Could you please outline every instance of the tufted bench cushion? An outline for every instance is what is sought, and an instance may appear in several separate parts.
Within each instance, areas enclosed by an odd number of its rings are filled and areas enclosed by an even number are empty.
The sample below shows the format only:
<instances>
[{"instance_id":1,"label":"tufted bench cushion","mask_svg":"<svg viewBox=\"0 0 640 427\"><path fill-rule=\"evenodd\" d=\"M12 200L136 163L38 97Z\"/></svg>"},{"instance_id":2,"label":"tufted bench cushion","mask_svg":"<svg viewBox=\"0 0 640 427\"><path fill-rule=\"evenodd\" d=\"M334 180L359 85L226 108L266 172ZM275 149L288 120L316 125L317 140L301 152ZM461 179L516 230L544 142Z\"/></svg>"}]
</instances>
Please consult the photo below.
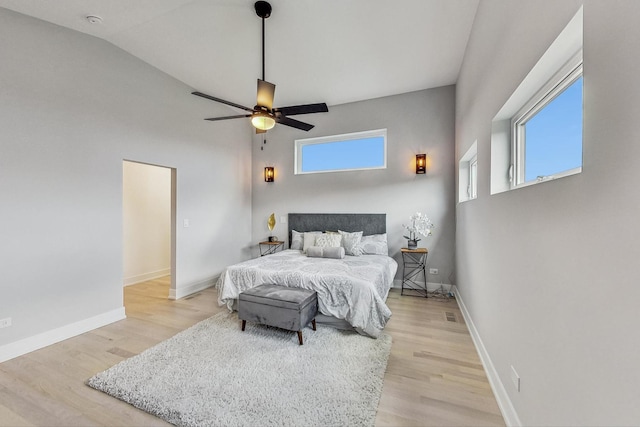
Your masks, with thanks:
<instances>
[{"instance_id":1,"label":"tufted bench cushion","mask_svg":"<svg viewBox=\"0 0 640 427\"><path fill-rule=\"evenodd\" d=\"M238 314L242 322L242 331L245 330L246 321L267 325L293 331L297 331L300 345L304 344L301 330L311 322L314 330L316 330L315 318L318 307L316 292L305 289L288 287L270 284L265 284L250 289L239 294L238 307Z\"/></svg>"}]
</instances>

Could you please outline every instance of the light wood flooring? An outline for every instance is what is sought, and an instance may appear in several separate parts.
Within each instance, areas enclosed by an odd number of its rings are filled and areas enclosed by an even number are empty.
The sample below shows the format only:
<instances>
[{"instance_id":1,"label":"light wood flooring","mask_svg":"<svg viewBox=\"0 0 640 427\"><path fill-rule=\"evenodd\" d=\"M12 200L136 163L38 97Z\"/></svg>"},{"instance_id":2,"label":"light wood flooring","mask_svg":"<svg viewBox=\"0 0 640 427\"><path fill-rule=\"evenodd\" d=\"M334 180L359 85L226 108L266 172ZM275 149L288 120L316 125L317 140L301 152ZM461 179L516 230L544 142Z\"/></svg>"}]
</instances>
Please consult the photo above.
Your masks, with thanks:
<instances>
[{"instance_id":1,"label":"light wood flooring","mask_svg":"<svg viewBox=\"0 0 640 427\"><path fill-rule=\"evenodd\" d=\"M146 282L125 288L126 319L0 364L0 426L160 426L168 424L153 416L86 386L83 382L93 375L166 339L225 308L218 307L216 290L208 289L178 301L168 301L168 278ZM376 426L503 426L504 422L461 314L455 300L443 301L401 295L393 289L387 301L393 315L385 330L393 337L393 345L384 380L384 386L376 420Z\"/></svg>"}]
</instances>

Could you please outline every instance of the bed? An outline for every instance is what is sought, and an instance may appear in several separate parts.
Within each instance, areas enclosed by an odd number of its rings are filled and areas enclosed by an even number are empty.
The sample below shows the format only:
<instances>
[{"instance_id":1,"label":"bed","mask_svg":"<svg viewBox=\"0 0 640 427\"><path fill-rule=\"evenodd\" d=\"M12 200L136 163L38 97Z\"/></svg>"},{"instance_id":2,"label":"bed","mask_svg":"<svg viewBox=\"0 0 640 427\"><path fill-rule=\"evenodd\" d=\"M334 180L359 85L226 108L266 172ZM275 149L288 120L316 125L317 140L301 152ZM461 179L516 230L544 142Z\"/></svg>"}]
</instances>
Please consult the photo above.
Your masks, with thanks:
<instances>
[{"instance_id":1,"label":"bed","mask_svg":"<svg viewBox=\"0 0 640 427\"><path fill-rule=\"evenodd\" d=\"M318 293L319 314L317 321L334 327L354 329L360 333L374 338L378 337L392 314L385 302L398 266L395 260L387 255L369 254L358 256L348 255L341 259L333 259L309 257L296 249L288 249L274 254L246 261L227 267L217 282L219 303L233 309L239 294L246 289L268 283L313 290ZM380 237L386 233L386 214L288 214L289 242L291 246L293 232L330 231L363 232L363 236Z\"/></svg>"}]
</instances>

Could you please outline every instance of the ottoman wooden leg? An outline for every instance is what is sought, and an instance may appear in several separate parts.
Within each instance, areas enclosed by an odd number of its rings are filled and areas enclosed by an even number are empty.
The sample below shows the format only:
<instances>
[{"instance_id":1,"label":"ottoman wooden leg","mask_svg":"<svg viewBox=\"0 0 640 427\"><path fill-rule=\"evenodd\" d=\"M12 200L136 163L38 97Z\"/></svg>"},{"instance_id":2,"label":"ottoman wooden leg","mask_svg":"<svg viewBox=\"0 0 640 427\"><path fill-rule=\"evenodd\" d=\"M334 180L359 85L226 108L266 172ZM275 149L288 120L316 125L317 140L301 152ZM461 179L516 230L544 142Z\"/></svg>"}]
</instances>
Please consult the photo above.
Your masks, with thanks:
<instances>
[{"instance_id":1,"label":"ottoman wooden leg","mask_svg":"<svg viewBox=\"0 0 640 427\"><path fill-rule=\"evenodd\" d=\"M315 332L316 330L316 322L315 317L312 321L312 328Z\"/></svg>"},{"instance_id":2,"label":"ottoman wooden leg","mask_svg":"<svg viewBox=\"0 0 640 427\"><path fill-rule=\"evenodd\" d=\"M302 333L301 331L297 331L299 341L299 345L303 345L303 340Z\"/></svg>"},{"instance_id":3,"label":"ottoman wooden leg","mask_svg":"<svg viewBox=\"0 0 640 427\"><path fill-rule=\"evenodd\" d=\"M244 331L245 331L246 321L247 320L242 320L241 330Z\"/></svg>"}]
</instances>

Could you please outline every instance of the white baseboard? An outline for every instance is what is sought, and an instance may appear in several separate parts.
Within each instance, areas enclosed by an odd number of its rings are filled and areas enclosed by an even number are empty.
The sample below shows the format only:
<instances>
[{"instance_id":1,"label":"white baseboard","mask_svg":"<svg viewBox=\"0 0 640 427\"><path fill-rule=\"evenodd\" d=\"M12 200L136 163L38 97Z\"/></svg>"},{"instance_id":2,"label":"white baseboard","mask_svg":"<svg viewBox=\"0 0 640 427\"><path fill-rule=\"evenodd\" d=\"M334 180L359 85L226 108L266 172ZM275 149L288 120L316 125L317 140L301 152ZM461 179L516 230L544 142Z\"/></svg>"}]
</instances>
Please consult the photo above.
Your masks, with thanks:
<instances>
[{"instance_id":1,"label":"white baseboard","mask_svg":"<svg viewBox=\"0 0 640 427\"><path fill-rule=\"evenodd\" d=\"M126 318L124 306L117 309L83 320L48 331L8 344L0 346L0 363L65 340L92 330Z\"/></svg>"},{"instance_id":2,"label":"white baseboard","mask_svg":"<svg viewBox=\"0 0 640 427\"><path fill-rule=\"evenodd\" d=\"M501 380L500 379L488 353L466 307L462 298L454 286L454 294L471 335L473 341L481 360L501 412L507 426L511 426L520 427L522 424Z\"/></svg>"},{"instance_id":3,"label":"white baseboard","mask_svg":"<svg viewBox=\"0 0 640 427\"><path fill-rule=\"evenodd\" d=\"M162 277L164 277L171 274L171 267L164 269L132 276L124 278L124 286L128 286Z\"/></svg>"},{"instance_id":4,"label":"white baseboard","mask_svg":"<svg viewBox=\"0 0 640 427\"><path fill-rule=\"evenodd\" d=\"M445 292L448 292L452 290L452 285L450 284L437 283L431 282L427 282L427 291L432 292L439 290L443 287ZM394 279L392 288L397 289L402 289L402 279ZM424 282L417 282L419 286L424 286Z\"/></svg>"},{"instance_id":5,"label":"white baseboard","mask_svg":"<svg viewBox=\"0 0 640 427\"><path fill-rule=\"evenodd\" d=\"M185 286L182 286L176 289L170 289L169 295L169 299L175 300L180 299L213 286L214 286L219 276L218 274L217 276L192 283Z\"/></svg>"}]
</instances>

